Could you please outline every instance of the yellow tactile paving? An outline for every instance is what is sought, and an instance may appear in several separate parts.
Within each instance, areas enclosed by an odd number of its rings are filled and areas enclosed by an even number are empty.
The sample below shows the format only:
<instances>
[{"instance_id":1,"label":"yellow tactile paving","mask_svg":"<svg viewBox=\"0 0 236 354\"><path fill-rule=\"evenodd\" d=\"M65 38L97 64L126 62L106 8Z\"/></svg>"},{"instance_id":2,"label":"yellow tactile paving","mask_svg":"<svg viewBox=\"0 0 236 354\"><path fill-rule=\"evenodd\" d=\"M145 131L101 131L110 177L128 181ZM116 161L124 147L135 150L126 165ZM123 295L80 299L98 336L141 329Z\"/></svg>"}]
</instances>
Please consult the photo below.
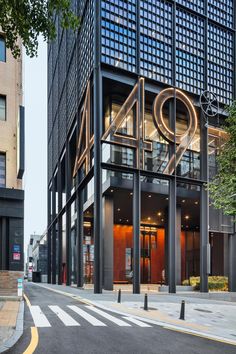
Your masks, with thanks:
<instances>
[{"instance_id":1,"label":"yellow tactile paving","mask_svg":"<svg viewBox=\"0 0 236 354\"><path fill-rule=\"evenodd\" d=\"M6 301L0 311L0 326L14 327L16 326L17 315L18 313L20 303L17 301Z\"/></svg>"}]
</instances>

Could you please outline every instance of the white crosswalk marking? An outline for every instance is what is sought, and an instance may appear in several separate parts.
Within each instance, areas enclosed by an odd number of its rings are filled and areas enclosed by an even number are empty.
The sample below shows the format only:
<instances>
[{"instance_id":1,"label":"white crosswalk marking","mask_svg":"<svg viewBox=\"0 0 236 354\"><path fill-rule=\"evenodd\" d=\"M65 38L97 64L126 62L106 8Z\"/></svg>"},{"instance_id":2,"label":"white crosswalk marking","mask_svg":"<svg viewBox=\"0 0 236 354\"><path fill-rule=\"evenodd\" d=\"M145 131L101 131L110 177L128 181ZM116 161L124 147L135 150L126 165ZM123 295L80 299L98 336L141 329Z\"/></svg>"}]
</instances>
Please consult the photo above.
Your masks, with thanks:
<instances>
[{"instance_id":1,"label":"white crosswalk marking","mask_svg":"<svg viewBox=\"0 0 236 354\"><path fill-rule=\"evenodd\" d=\"M67 305L68 307L69 308L78 314L83 318L88 321L88 322L94 326L106 326L106 324L96 318L80 308L76 306L72 305Z\"/></svg>"},{"instance_id":2,"label":"white crosswalk marking","mask_svg":"<svg viewBox=\"0 0 236 354\"><path fill-rule=\"evenodd\" d=\"M49 306L49 307L59 318L65 325L66 326L79 326L81 325L68 314L58 306L54 305Z\"/></svg>"},{"instance_id":3,"label":"white crosswalk marking","mask_svg":"<svg viewBox=\"0 0 236 354\"><path fill-rule=\"evenodd\" d=\"M31 306L29 307L35 326L38 327L51 327L51 326L45 315L42 312L39 306Z\"/></svg>"},{"instance_id":4,"label":"white crosswalk marking","mask_svg":"<svg viewBox=\"0 0 236 354\"><path fill-rule=\"evenodd\" d=\"M132 326L129 323L125 322L124 321L113 316L99 309L92 306L86 306L88 309L93 311L101 316L118 325L119 326L128 327Z\"/></svg>"},{"instance_id":5,"label":"white crosswalk marking","mask_svg":"<svg viewBox=\"0 0 236 354\"><path fill-rule=\"evenodd\" d=\"M137 319L130 317L126 317L124 316L123 318L135 324L140 327L147 327L145 328L149 327L153 327L152 326Z\"/></svg>"},{"instance_id":6,"label":"white crosswalk marking","mask_svg":"<svg viewBox=\"0 0 236 354\"><path fill-rule=\"evenodd\" d=\"M105 327L108 325L89 313L91 311L110 321L119 326L124 327L131 327L133 324L140 327L145 328L152 327L151 325L135 318L128 316L122 316L122 319L114 316L96 307L90 305L84 306L83 310L81 307L73 305L67 305L68 308L80 316L93 326L101 327ZM64 325L68 327L76 326L80 326L80 323L64 310L59 307L60 306L54 305L47 305L53 313L57 315ZM31 306L29 307L35 326L38 327L51 327L51 325L47 318L39 306ZM84 310L88 308L88 312Z\"/></svg>"}]
</instances>

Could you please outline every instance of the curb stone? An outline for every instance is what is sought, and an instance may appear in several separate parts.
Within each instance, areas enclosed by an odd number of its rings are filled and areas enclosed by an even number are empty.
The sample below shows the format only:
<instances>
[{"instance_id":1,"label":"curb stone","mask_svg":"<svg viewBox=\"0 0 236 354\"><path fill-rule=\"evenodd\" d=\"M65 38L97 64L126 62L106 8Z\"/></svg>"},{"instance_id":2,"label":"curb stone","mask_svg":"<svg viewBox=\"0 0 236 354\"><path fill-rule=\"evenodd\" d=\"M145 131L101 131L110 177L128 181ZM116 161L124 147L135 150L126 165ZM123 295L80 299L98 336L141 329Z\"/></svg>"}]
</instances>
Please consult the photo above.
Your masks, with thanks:
<instances>
[{"instance_id":1,"label":"curb stone","mask_svg":"<svg viewBox=\"0 0 236 354\"><path fill-rule=\"evenodd\" d=\"M0 346L0 353L2 353L6 352L12 348L19 340L23 334L24 313L24 302L25 301L21 300L17 317L16 323L16 327L12 336Z\"/></svg>"}]
</instances>

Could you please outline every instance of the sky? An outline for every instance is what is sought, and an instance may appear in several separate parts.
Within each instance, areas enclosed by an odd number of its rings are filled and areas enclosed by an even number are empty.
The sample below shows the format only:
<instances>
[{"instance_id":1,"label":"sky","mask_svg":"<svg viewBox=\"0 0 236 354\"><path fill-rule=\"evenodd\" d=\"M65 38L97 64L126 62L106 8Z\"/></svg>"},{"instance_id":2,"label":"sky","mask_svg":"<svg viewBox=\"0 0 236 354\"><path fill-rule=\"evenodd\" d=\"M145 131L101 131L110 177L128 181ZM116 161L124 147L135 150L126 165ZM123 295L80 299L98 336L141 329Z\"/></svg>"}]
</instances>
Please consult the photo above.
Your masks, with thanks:
<instances>
[{"instance_id":1,"label":"sky","mask_svg":"<svg viewBox=\"0 0 236 354\"><path fill-rule=\"evenodd\" d=\"M25 191L25 216L24 220L25 250L28 244L30 235L34 233L41 234L46 230L47 216L47 44L40 39L38 57L34 58L29 58L24 53L24 94L25 116L25 171L23 183Z\"/></svg>"}]
</instances>

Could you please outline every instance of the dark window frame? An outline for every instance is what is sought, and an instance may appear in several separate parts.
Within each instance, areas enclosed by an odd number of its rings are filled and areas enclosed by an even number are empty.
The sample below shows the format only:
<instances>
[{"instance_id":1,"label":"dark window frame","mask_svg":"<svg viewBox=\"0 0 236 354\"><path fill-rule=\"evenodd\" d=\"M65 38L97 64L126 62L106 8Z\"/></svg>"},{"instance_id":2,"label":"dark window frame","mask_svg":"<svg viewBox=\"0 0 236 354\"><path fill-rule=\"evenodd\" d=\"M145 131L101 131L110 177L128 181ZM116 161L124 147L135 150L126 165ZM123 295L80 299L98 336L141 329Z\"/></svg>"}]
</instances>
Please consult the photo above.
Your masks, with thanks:
<instances>
[{"instance_id":1,"label":"dark window frame","mask_svg":"<svg viewBox=\"0 0 236 354\"><path fill-rule=\"evenodd\" d=\"M4 35L0 34L0 42L4 42L4 55L3 60L0 55L0 62L6 62L6 43Z\"/></svg>"},{"instance_id":2,"label":"dark window frame","mask_svg":"<svg viewBox=\"0 0 236 354\"><path fill-rule=\"evenodd\" d=\"M1 119L0 117L0 121L5 122L3 121L7 121L7 96L3 94L0 94L0 98L3 98L5 101L5 119Z\"/></svg>"},{"instance_id":3,"label":"dark window frame","mask_svg":"<svg viewBox=\"0 0 236 354\"><path fill-rule=\"evenodd\" d=\"M3 156L5 161L5 165L4 168L5 166L4 174L4 178L5 182L4 184L0 184L0 188L6 188L6 177L7 171L6 164L7 160L6 156L6 152L4 152L0 151L0 156Z\"/></svg>"}]
</instances>

